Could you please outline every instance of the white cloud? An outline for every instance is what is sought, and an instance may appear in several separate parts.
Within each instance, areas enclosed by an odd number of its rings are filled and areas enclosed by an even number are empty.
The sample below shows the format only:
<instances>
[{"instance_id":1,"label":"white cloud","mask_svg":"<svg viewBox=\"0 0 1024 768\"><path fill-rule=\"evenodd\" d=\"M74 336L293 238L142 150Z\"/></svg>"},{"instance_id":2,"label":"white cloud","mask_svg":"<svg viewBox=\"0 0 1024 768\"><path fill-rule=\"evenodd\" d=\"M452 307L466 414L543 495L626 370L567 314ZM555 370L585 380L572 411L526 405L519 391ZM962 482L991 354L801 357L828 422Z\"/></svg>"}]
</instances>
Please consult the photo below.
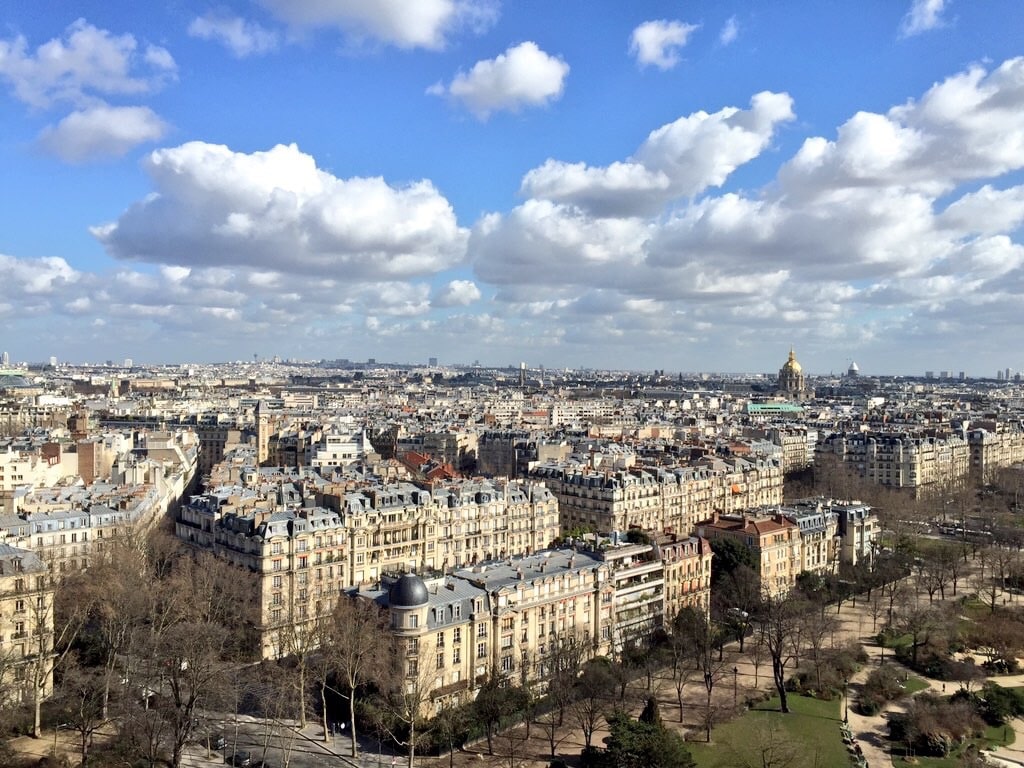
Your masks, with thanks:
<instances>
[{"instance_id":1,"label":"white cloud","mask_svg":"<svg viewBox=\"0 0 1024 768\"><path fill-rule=\"evenodd\" d=\"M123 107L97 106L73 112L54 126L46 127L39 137L39 143L42 148L68 162L75 163L104 158L120 157L139 144L159 140L167 133L167 125L148 107Z\"/></svg>"},{"instance_id":2,"label":"white cloud","mask_svg":"<svg viewBox=\"0 0 1024 768\"><path fill-rule=\"evenodd\" d=\"M719 37L719 43L723 46L727 46L736 40L739 32L739 25L735 15L727 19L720 32Z\"/></svg>"},{"instance_id":3,"label":"white cloud","mask_svg":"<svg viewBox=\"0 0 1024 768\"><path fill-rule=\"evenodd\" d=\"M893 108L885 115L859 112L839 128L836 141L816 137L806 140L797 155L781 170L780 179L792 193L805 194L835 187L902 186L934 194L951 189L963 181L988 178L1024 167L1024 82L1024 58L1009 59L990 72L976 66L932 86L921 99Z\"/></svg>"},{"instance_id":4,"label":"white cloud","mask_svg":"<svg viewBox=\"0 0 1024 768\"><path fill-rule=\"evenodd\" d=\"M14 300L22 293L36 296L58 294L65 288L77 283L81 277L80 273L73 269L64 259L57 257L50 257L35 259L22 259L0 254L0 298Z\"/></svg>"},{"instance_id":5,"label":"white cloud","mask_svg":"<svg viewBox=\"0 0 1024 768\"><path fill-rule=\"evenodd\" d=\"M680 61L680 49L686 45L690 36L700 26L673 20L654 20L641 23L631 33L630 50L641 67L654 66L662 70L673 69Z\"/></svg>"},{"instance_id":6,"label":"white cloud","mask_svg":"<svg viewBox=\"0 0 1024 768\"><path fill-rule=\"evenodd\" d=\"M434 295L431 303L435 306L440 307L467 306L481 299L481 292L474 282L469 280L452 280Z\"/></svg>"},{"instance_id":7,"label":"white cloud","mask_svg":"<svg viewBox=\"0 0 1024 768\"><path fill-rule=\"evenodd\" d=\"M900 32L901 37L910 37L945 25L945 20L941 17L946 5L946 0L912 0L911 7L901 21Z\"/></svg>"},{"instance_id":8,"label":"white cloud","mask_svg":"<svg viewBox=\"0 0 1024 768\"><path fill-rule=\"evenodd\" d=\"M530 196L577 205L601 216L621 215L626 216L656 213L669 200L698 194L710 187L721 185L736 168L758 156L769 144L778 125L793 119L792 100L787 94L763 92L752 97L750 110L727 107L715 113L698 112L665 125L652 132L631 158L602 167L551 160L525 174L520 192Z\"/></svg>"},{"instance_id":9,"label":"white cloud","mask_svg":"<svg viewBox=\"0 0 1024 768\"><path fill-rule=\"evenodd\" d=\"M154 90L175 73L176 65L169 52L157 46L148 46L140 57L136 40L131 34L115 35L79 19L67 27L63 38L54 38L31 52L26 39L22 36L0 41L0 76L10 83L17 98L32 107L44 108L58 102L86 105L100 96L148 93ZM140 71L140 64L147 64L151 72Z\"/></svg>"},{"instance_id":10,"label":"white cloud","mask_svg":"<svg viewBox=\"0 0 1024 768\"><path fill-rule=\"evenodd\" d=\"M461 103L480 119L485 119L494 111L517 111L523 107L542 106L561 97L569 67L562 59L545 53L534 42L528 41L511 47L493 59L478 61L468 73L459 72L447 87L439 83L427 90L434 95L447 95L453 100Z\"/></svg>"},{"instance_id":11,"label":"white cloud","mask_svg":"<svg viewBox=\"0 0 1024 768\"><path fill-rule=\"evenodd\" d=\"M431 274L458 264L463 259L467 232L459 227L450 203L426 180L394 188L380 178L340 179L316 167L315 159L292 146L279 145L266 152L237 153L224 146L195 142L153 152L144 163L156 191L129 208L116 222L93 228L93 233L114 257L188 266L244 266L258 269L345 277L354 281L392 280Z\"/></svg>"},{"instance_id":12,"label":"white cloud","mask_svg":"<svg viewBox=\"0 0 1024 768\"><path fill-rule=\"evenodd\" d=\"M1024 292L1024 246L1014 240L1024 222L1024 192L1020 186L997 187L991 180L1024 169L1024 59L1011 59L988 71L977 66L934 85L924 95L881 114L858 112L837 129L835 138L811 137L780 170L777 180L757 191L709 194L733 169L765 149L779 123L793 118L789 96L769 93L755 97L750 110L691 115L656 130L631 158L600 167L551 159L524 176L521 192L529 198L510 212L486 214L473 229L469 250L478 280L496 286L494 306L524 337L545 327L561 327L563 351L603 347L620 338L632 339L631 356L668 334L712 355L724 336L731 345L757 347L756 335L770 328L816 343L827 354L839 338L858 344L880 339L935 340L935 328L953 329L970 337L974 326L1015 328L1012 307Z\"/></svg>"},{"instance_id":13,"label":"white cloud","mask_svg":"<svg viewBox=\"0 0 1024 768\"><path fill-rule=\"evenodd\" d=\"M286 23L298 27L338 27L356 41L371 39L408 49L419 48L437 50L445 47L447 36L456 29L466 27L475 32L481 31L493 24L497 17L497 0L381 0L370 2L365 0L261 0L262 4Z\"/></svg>"},{"instance_id":14,"label":"white cloud","mask_svg":"<svg viewBox=\"0 0 1024 768\"><path fill-rule=\"evenodd\" d=\"M188 34L193 37L220 42L237 58L264 54L277 48L278 40L276 33L263 27L255 22L238 17L209 13L204 16L195 18L188 28Z\"/></svg>"}]
</instances>

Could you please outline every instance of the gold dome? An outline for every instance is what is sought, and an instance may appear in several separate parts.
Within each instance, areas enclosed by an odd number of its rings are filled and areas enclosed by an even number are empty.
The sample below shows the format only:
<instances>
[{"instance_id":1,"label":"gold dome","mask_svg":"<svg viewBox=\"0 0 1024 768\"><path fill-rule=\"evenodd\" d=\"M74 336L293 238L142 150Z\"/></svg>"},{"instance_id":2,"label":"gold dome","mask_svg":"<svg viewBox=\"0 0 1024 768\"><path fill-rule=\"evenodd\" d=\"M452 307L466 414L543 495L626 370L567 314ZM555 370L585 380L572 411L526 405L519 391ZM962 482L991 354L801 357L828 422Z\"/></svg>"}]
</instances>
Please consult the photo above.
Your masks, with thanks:
<instances>
[{"instance_id":1,"label":"gold dome","mask_svg":"<svg viewBox=\"0 0 1024 768\"><path fill-rule=\"evenodd\" d=\"M802 372L802 365L796 360L795 351L791 348L788 359L782 370L786 370L794 372Z\"/></svg>"}]
</instances>

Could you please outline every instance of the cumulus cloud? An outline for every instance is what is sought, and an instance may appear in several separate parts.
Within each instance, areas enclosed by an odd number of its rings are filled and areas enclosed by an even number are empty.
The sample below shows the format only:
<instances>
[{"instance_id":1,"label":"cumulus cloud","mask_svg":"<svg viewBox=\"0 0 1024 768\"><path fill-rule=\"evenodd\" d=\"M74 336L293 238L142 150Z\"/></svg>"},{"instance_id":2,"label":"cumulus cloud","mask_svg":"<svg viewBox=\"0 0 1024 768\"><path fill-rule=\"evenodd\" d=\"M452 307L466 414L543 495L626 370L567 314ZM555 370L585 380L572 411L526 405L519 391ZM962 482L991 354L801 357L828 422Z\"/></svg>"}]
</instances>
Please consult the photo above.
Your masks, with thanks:
<instances>
[{"instance_id":1,"label":"cumulus cloud","mask_svg":"<svg viewBox=\"0 0 1024 768\"><path fill-rule=\"evenodd\" d=\"M433 95L445 95L464 106L480 119L485 119L495 111L517 111L524 107L543 106L561 97L570 67L562 59L545 53L534 42L528 41L511 47L493 59L478 61L469 72L459 72L447 87L440 82L427 90Z\"/></svg>"},{"instance_id":2,"label":"cumulus cloud","mask_svg":"<svg viewBox=\"0 0 1024 768\"><path fill-rule=\"evenodd\" d=\"M1012 59L991 69L973 67L939 82L922 95L882 113L856 112L829 137L809 137L763 190L712 193L737 166L764 151L778 125L793 118L791 101L783 94L759 94L748 109L693 114L654 131L631 157L602 167L551 159L525 175L521 191L528 199L510 212L486 214L473 228L469 251L479 280L496 286L495 310L517 320L524 335L544 324L566 330L559 343L585 346L628 336L639 348L668 333L698 349L728 335L732 344L756 346L756 333L772 327L831 348L836 340L931 339L936 328L964 328L967 313L999 323L1009 323L1010 307L1024 292L1024 246L1014 240L1024 222L1024 193L1019 185L1000 186L995 180L1024 168L1024 59Z\"/></svg>"},{"instance_id":3,"label":"cumulus cloud","mask_svg":"<svg viewBox=\"0 0 1024 768\"><path fill-rule=\"evenodd\" d=\"M0 254L0 297L7 299L15 299L20 292L36 296L59 294L62 289L79 281L81 274L72 268L62 257L48 257L36 259L22 259Z\"/></svg>"},{"instance_id":4,"label":"cumulus cloud","mask_svg":"<svg viewBox=\"0 0 1024 768\"><path fill-rule=\"evenodd\" d=\"M680 49L686 45L691 34L698 29L699 25L688 24L677 20L654 20L641 23L633 30L630 40L630 50L640 67L653 66L664 71L674 68L680 62Z\"/></svg>"},{"instance_id":5,"label":"cumulus cloud","mask_svg":"<svg viewBox=\"0 0 1024 768\"><path fill-rule=\"evenodd\" d=\"M260 0L262 4L279 18L294 27L335 27L345 31L354 41L374 40L407 49L420 48L436 50L444 48L449 34L458 28L467 28L477 33L489 27L497 19L498 7L496 0L418 0L411 2L404 0L376 0L370 3L363 0Z\"/></svg>"},{"instance_id":6,"label":"cumulus cloud","mask_svg":"<svg viewBox=\"0 0 1024 768\"><path fill-rule=\"evenodd\" d=\"M391 280L435 273L461 262L468 233L458 225L450 203L426 180L394 188L380 178L338 178L316 167L315 159L293 146L279 145L265 152L237 153L224 146L195 142L153 152L143 164L156 190L129 208L116 222L92 228L93 233L114 257L168 264L219 266L244 265L256 268L337 276L356 281Z\"/></svg>"},{"instance_id":7,"label":"cumulus cloud","mask_svg":"<svg viewBox=\"0 0 1024 768\"><path fill-rule=\"evenodd\" d=\"M996 176L1021 167L1024 154L1024 115L1017 109L1024 101L1024 57L1007 60L991 72L978 65L932 86L921 98L890 109L885 115L860 111L839 128L835 141L819 137L807 139L795 157L783 169L779 178L793 193L805 193L839 187L892 186L907 187L936 195L962 182Z\"/></svg>"},{"instance_id":8,"label":"cumulus cloud","mask_svg":"<svg viewBox=\"0 0 1024 768\"><path fill-rule=\"evenodd\" d=\"M737 38L739 31L738 21L735 15L727 19L719 34L719 43L724 46L728 46Z\"/></svg>"},{"instance_id":9,"label":"cumulus cloud","mask_svg":"<svg viewBox=\"0 0 1024 768\"><path fill-rule=\"evenodd\" d=\"M176 62L166 49L151 44L141 48L132 34L115 35L79 19L68 26L62 38L54 38L31 51L27 39L22 36L0 41L0 76L10 84L15 95L22 102L36 108L44 108L58 102L85 105L102 96L148 93L155 90L176 72Z\"/></svg>"},{"instance_id":10,"label":"cumulus cloud","mask_svg":"<svg viewBox=\"0 0 1024 768\"><path fill-rule=\"evenodd\" d=\"M188 34L199 39L214 41L221 43L237 58L264 54L277 48L278 40L276 33L263 27L255 22L238 17L209 13L203 16L195 18L188 27Z\"/></svg>"},{"instance_id":11,"label":"cumulus cloud","mask_svg":"<svg viewBox=\"0 0 1024 768\"><path fill-rule=\"evenodd\" d=\"M39 144L46 151L59 157L67 162L76 163L98 159L120 157L139 144L159 140L167 133L167 125L148 107L123 107L97 106L73 112L54 126L46 127L39 137Z\"/></svg>"},{"instance_id":12,"label":"cumulus cloud","mask_svg":"<svg viewBox=\"0 0 1024 768\"><path fill-rule=\"evenodd\" d=\"M467 306L481 299L481 292L474 282L469 280L452 280L435 294L431 302L435 307Z\"/></svg>"},{"instance_id":13,"label":"cumulus cloud","mask_svg":"<svg viewBox=\"0 0 1024 768\"><path fill-rule=\"evenodd\" d=\"M903 18L900 25L900 37L910 37L945 25L945 21L942 16L946 5L946 0L912 0L911 7Z\"/></svg>"},{"instance_id":14,"label":"cumulus cloud","mask_svg":"<svg viewBox=\"0 0 1024 768\"><path fill-rule=\"evenodd\" d=\"M792 100L787 94L763 92L753 96L749 110L728 107L712 114L701 111L678 119L653 131L630 159L601 167L551 160L525 174L520 191L528 196L577 205L600 216L650 214L658 211L670 199L698 194L710 187L720 186L736 168L758 156L770 143L779 125L793 119Z\"/></svg>"}]
</instances>

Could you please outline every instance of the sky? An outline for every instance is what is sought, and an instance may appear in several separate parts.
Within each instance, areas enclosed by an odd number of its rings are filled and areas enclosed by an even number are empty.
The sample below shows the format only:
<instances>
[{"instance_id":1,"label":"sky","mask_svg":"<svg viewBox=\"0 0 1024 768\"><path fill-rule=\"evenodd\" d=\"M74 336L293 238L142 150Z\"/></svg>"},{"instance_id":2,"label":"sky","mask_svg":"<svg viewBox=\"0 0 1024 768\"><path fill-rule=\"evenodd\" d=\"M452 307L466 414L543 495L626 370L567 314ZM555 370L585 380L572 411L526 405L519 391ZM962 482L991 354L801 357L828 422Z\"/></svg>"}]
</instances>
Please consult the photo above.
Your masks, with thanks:
<instances>
[{"instance_id":1,"label":"sky","mask_svg":"<svg viewBox=\"0 0 1024 768\"><path fill-rule=\"evenodd\" d=\"M0 342L13 361L215 362L269 357L439 363L712 372L777 371L792 347L809 373L841 372L855 360L863 373L908 374L947 370L982 376L1024 365L1021 335L1024 286L1024 4L1016 0L675 0L281 0L161 2L14 0L0 19Z\"/></svg>"}]
</instances>

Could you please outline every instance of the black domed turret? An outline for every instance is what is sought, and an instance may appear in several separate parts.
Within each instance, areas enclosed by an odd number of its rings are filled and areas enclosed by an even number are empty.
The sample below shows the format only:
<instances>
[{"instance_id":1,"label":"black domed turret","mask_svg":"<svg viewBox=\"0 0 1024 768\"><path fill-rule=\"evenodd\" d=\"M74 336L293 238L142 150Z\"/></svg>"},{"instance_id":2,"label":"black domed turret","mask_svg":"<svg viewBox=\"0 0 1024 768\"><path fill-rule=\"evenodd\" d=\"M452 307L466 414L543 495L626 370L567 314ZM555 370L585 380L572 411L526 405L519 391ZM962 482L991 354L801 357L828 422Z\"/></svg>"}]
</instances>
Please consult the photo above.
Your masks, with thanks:
<instances>
[{"instance_id":1,"label":"black domed turret","mask_svg":"<svg viewBox=\"0 0 1024 768\"><path fill-rule=\"evenodd\" d=\"M414 607L423 605L428 602L428 591L423 580L415 574L407 573L400 577L392 586L389 592L389 604L393 607Z\"/></svg>"}]
</instances>

